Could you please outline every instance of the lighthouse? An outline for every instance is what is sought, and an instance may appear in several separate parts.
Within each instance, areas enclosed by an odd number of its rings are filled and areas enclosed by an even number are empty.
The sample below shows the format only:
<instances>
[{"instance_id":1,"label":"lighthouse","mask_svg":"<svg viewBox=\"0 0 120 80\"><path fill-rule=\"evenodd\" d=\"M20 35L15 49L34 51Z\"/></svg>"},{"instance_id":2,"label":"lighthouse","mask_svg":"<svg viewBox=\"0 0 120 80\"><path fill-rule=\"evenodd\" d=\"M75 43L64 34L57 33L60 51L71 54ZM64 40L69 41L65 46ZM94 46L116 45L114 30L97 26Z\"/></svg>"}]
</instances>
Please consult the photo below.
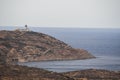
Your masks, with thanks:
<instances>
[{"instance_id":1,"label":"lighthouse","mask_svg":"<svg viewBox=\"0 0 120 80\"><path fill-rule=\"evenodd\" d=\"M26 29L24 30L29 31L29 29L27 25L25 25L25 27Z\"/></svg>"}]
</instances>

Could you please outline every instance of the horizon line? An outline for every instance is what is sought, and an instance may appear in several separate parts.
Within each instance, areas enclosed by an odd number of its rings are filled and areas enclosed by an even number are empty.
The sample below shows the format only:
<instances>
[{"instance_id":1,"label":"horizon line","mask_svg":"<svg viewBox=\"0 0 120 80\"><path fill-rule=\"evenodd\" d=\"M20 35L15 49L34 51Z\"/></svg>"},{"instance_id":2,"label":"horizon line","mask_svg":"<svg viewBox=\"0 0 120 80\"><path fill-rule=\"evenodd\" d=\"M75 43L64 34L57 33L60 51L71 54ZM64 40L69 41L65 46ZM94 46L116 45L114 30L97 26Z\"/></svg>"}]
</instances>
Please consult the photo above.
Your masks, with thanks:
<instances>
[{"instance_id":1,"label":"horizon line","mask_svg":"<svg viewBox=\"0 0 120 80\"><path fill-rule=\"evenodd\" d=\"M112 28L110 29L115 28L120 28L120 26L111 27L105 26L93 27L95 26L78 26L80 27L74 26L76 27L69 26L65 27L67 26L55 26L57 27L53 26L29 26L28 24L28 27L32 27L45 28L99 28L97 29L102 28ZM16 25L17 26L0 26L1 27L25 27L25 24L24 26L20 26Z\"/></svg>"}]
</instances>

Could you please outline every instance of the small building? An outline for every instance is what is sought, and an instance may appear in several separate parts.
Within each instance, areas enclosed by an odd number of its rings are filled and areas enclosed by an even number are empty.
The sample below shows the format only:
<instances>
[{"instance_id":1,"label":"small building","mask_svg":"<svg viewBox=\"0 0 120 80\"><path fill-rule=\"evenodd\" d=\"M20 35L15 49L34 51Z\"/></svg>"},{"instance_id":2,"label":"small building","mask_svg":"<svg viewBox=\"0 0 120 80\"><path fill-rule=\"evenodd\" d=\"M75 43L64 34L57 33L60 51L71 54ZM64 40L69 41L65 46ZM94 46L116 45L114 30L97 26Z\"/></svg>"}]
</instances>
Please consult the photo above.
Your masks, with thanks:
<instances>
[{"instance_id":1,"label":"small building","mask_svg":"<svg viewBox=\"0 0 120 80\"><path fill-rule=\"evenodd\" d=\"M29 30L28 25L23 26L26 28L24 29L19 29L19 28L14 31L30 31L30 28Z\"/></svg>"}]
</instances>

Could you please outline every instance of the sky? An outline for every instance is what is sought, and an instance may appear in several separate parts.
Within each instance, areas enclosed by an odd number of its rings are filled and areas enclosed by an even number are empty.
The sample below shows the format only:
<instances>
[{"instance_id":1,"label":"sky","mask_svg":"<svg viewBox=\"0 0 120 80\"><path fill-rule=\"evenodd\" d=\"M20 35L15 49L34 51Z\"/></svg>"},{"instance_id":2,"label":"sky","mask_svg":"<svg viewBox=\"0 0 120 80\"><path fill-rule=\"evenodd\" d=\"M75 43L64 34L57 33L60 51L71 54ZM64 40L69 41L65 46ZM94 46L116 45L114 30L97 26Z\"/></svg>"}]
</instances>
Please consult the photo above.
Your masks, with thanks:
<instances>
[{"instance_id":1,"label":"sky","mask_svg":"<svg viewBox=\"0 0 120 80\"><path fill-rule=\"evenodd\" d=\"M26 23L28 26L39 27L70 27L89 28L120 28L120 0L0 0L0 26L24 26Z\"/></svg>"}]
</instances>

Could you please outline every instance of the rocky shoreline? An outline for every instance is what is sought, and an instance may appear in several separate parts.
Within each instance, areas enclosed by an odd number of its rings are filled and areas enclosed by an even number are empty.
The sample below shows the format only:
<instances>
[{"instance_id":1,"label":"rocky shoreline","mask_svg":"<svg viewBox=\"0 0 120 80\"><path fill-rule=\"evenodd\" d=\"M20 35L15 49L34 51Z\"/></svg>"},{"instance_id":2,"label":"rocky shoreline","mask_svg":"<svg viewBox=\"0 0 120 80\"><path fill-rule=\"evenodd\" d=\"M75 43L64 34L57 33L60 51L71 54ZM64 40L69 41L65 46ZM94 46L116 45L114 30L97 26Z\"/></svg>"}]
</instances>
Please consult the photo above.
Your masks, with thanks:
<instances>
[{"instance_id":1,"label":"rocky shoreline","mask_svg":"<svg viewBox=\"0 0 120 80\"><path fill-rule=\"evenodd\" d=\"M78 80L81 78L81 80L120 80L120 71L113 71L98 69L85 69L87 70L73 71L64 73L62 74L66 74L65 75Z\"/></svg>"},{"instance_id":2,"label":"rocky shoreline","mask_svg":"<svg viewBox=\"0 0 120 80\"><path fill-rule=\"evenodd\" d=\"M13 31L8 31L2 30L4 31L0 31L0 80L120 80L120 71L112 71L102 70L92 69L76 71L69 72L63 73L58 73L50 71L45 70L43 69L30 67L17 65L12 63L18 62L22 62L37 61L56 60L65 60L82 59L86 59L95 58L94 56L87 51L83 49L75 49L73 48L67 44L55 38L45 34L41 33L34 32L30 31L21 31L17 30Z\"/></svg>"},{"instance_id":3,"label":"rocky shoreline","mask_svg":"<svg viewBox=\"0 0 120 80\"><path fill-rule=\"evenodd\" d=\"M91 69L85 70L75 71L63 73L58 73L50 71L45 70L43 69L31 67L16 65L0 64L0 80L120 80L120 71L111 71L105 70Z\"/></svg>"},{"instance_id":4,"label":"rocky shoreline","mask_svg":"<svg viewBox=\"0 0 120 80\"><path fill-rule=\"evenodd\" d=\"M74 80L74 79L59 73L54 72L45 70L43 69L36 68L23 66L15 65L10 65L2 64L4 65L0 65L0 80Z\"/></svg>"}]
</instances>

